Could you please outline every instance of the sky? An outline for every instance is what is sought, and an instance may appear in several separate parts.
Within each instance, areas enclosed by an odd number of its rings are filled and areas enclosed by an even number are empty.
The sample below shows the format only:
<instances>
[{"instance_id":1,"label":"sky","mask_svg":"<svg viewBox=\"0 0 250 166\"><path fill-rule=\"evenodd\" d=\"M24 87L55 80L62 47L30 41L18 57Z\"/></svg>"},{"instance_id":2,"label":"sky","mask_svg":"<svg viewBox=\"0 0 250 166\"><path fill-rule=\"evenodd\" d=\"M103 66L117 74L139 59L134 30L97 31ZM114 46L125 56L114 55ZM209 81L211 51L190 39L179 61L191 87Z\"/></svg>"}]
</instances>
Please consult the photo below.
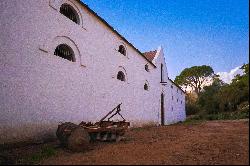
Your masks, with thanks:
<instances>
[{"instance_id":1,"label":"sky","mask_svg":"<svg viewBox=\"0 0 250 166\"><path fill-rule=\"evenodd\" d=\"M174 79L182 70L193 66L208 65L212 67L215 73L222 72L226 72L230 73L231 70L243 65L245 63L249 63L249 4L248 0L81 0L86 4L100 16L104 19L116 30L138 49L142 52L158 49L158 46L162 46L164 50L164 54L170 79Z\"/></svg>"}]
</instances>

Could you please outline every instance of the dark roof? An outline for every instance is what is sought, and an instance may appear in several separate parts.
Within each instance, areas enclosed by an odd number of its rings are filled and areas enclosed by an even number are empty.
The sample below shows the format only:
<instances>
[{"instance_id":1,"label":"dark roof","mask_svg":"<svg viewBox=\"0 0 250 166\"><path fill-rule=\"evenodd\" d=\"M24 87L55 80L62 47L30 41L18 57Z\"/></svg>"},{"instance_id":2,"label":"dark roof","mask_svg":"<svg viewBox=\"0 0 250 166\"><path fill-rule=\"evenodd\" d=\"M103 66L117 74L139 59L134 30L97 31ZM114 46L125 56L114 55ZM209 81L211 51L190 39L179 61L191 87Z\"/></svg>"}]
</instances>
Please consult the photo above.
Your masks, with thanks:
<instances>
[{"instance_id":1,"label":"dark roof","mask_svg":"<svg viewBox=\"0 0 250 166\"><path fill-rule=\"evenodd\" d=\"M174 81L169 78L168 79L178 88L185 94L186 94L185 91L183 91L181 87L174 82Z\"/></svg>"},{"instance_id":2,"label":"dark roof","mask_svg":"<svg viewBox=\"0 0 250 166\"><path fill-rule=\"evenodd\" d=\"M143 53L146 58L150 61L152 62L157 52L157 50L153 50L155 51L151 51Z\"/></svg>"},{"instance_id":3,"label":"dark roof","mask_svg":"<svg viewBox=\"0 0 250 166\"><path fill-rule=\"evenodd\" d=\"M142 53L134 46L128 41L120 34L110 25L102 18L96 13L91 9L84 3L80 0L75 0L78 2L84 7L91 13L96 17L107 26L116 34L123 40L127 43L133 48L144 58L152 65L156 68L155 64L154 64L143 55L143 53Z\"/></svg>"}]
</instances>

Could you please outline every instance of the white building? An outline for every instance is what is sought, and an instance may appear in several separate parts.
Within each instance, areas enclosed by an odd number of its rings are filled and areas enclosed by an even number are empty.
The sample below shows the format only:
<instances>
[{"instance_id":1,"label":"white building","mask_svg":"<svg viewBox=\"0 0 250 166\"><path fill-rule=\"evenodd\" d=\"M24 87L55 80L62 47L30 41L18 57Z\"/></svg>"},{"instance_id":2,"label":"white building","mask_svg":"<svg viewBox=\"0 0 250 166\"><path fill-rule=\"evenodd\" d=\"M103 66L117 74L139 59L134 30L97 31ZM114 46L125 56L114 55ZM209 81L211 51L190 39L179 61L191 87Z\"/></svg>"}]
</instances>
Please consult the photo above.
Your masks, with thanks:
<instances>
[{"instance_id":1,"label":"white building","mask_svg":"<svg viewBox=\"0 0 250 166\"><path fill-rule=\"evenodd\" d=\"M49 136L54 136L58 123L69 121L77 124L83 121L97 122L121 102L122 116L134 126L140 126L144 124L170 124L185 120L185 93L169 79L162 48L143 54L116 31L93 11L80 1L73 0L0 0L0 54L0 98L0 144L31 139L40 139Z\"/></svg>"}]
</instances>

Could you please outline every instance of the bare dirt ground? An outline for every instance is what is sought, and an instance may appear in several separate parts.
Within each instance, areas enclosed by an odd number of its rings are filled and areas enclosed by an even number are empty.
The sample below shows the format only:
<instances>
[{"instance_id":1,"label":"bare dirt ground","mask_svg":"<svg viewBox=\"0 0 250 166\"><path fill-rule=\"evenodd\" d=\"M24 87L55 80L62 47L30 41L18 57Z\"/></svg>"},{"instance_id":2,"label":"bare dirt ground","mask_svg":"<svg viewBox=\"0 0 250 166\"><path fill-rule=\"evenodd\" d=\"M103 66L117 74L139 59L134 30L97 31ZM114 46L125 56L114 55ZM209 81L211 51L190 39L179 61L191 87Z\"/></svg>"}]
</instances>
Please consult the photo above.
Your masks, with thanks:
<instances>
[{"instance_id":1,"label":"bare dirt ground","mask_svg":"<svg viewBox=\"0 0 250 166\"><path fill-rule=\"evenodd\" d=\"M169 165L182 164L207 164L205 165L216 164L249 165L249 120L239 120L235 121L213 121L203 122L196 124L178 124L169 126L157 127L150 127L131 129L126 133L126 139L117 143L94 143L92 150L79 153L74 153L57 146L58 143L52 143L56 150L55 155L39 162L39 164L58 164L62 165L67 164L86 164L90 165L111 164L145 164L149 165L156 164L165 164ZM23 153L27 154L31 152L32 147L21 150L19 149L12 151L12 155Z\"/></svg>"}]
</instances>

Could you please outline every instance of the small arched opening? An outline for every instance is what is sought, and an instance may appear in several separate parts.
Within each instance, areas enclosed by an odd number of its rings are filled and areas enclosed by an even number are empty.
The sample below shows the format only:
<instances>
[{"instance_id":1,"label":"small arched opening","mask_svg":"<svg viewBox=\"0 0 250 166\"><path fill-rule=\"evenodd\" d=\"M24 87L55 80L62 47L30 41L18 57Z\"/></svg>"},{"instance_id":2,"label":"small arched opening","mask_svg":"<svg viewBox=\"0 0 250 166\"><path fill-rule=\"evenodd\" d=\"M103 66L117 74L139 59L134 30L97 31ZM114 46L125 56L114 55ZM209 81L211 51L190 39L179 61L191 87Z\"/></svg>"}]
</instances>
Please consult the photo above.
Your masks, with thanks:
<instances>
[{"instance_id":1,"label":"small arched opening","mask_svg":"<svg viewBox=\"0 0 250 166\"><path fill-rule=\"evenodd\" d=\"M73 51L68 45L64 44L61 44L57 46L54 52L54 56L55 55L68 60L74 62L75 62L75 56Z\"/></svg>"},{"instance_id":2,"label":"small arched opening","mask_svg":"<svg viewBox=\"0 0 250 166\"><path fill-rule=\"evenodd\" d=\"M62 4L60 8L60 13L62 14L77 24L80 24L79 17L76 11L73 7L68 4Z\"/></svg>"},{"instance_id":3,"label":"small arched opening","mask_svg":"<svg viewBox=\"0 0 250 166\"><path fill-rule=\"evenodd\" d=\"M148 73L149 71L149 67L147 63L145 66L145 69Z\"/></svg>"},{"instance_id":4,"label":"small arched opening","mask_svg":"<svg viewBox=\"0 0 250 166\"><path fill-rule=\"evenodd\" d=\"M121 71L119 71L117 75L117 79L121 81L125 81L125 74Z\"/></svg>"},{"instance_id":5,"label":"small arched opening","mask_svg":"<svg viewBox=\"0 0 250 166\"><path fill-rule=\"evenodd\" d=\"M125 56L126 56L126 50L124 46L122 45L120 45L119 48L118 52L119 52Z\"/></svg>"},{"instance_id":6,"label":"small arched opening","mask_svg":"<svg viewBox=\"0 0 250 166\"><path fill-rule=\"evenodd\" d=\"M144 85L144 90L148 91L149 89L148 84L146 82Z\"/></svg>"}]
</instances>

